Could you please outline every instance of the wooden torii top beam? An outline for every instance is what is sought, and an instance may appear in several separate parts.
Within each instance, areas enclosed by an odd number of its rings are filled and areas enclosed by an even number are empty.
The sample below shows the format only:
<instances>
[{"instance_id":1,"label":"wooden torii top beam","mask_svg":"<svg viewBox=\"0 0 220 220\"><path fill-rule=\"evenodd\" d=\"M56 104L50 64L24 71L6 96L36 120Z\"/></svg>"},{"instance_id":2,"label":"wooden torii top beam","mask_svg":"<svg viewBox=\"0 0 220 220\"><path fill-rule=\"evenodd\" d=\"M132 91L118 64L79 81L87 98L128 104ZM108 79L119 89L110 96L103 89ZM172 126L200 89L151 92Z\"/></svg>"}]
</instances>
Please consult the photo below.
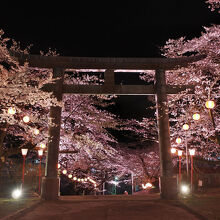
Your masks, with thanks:
<instances>
[{"instance_id":1,"label":"wooden torii top beam","mask_svg":"<svg viewBox=\"0 0 220 220\"><path fill-rule=\"evenodd\" d=\"M12 53L13 56L16 57L19 63L22 64L25 62L28 62L30 67L48 68L79 69L113 69L115 70L120 69L141 70L139 69L148 70L154 70L158 69L169 70L173 69L179 66L185 66L190 63L198 61L204 58L204 55L199 55L191 57L171 58L112 58L90 57L76 57L54 56L27 55L25 54Z\"/></svg>"}]
</instances>

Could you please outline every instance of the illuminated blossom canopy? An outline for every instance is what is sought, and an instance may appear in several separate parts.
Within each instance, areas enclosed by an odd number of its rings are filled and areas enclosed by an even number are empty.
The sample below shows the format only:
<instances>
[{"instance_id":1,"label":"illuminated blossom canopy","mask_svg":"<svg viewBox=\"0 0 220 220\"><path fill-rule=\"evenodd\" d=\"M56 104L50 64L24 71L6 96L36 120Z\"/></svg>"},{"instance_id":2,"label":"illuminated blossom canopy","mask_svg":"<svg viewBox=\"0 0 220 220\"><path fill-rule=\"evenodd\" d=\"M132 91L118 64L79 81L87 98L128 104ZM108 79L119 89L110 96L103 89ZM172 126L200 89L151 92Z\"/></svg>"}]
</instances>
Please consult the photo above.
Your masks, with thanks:
<instances>
[{"instance_id":1,"label":"illuminated blossom canopy","mask_svg":"<svg viewBox=\"0 0 220 220\"><path fill-rule=\"evenodd\" d=\"M172 146L177 146L176 142L175 141L177 137L181 137L184 143L188 143L189 148L196 148L196 154L208 159L217 159L220 155L219 145L220 143L220 120L219 102L220 80L219 76L220 68L220 25L212 25L214 26L204 28L205 30L200 37L189 40L182 38L175 40L168 40L166 44L162 49L163 55L166 57L173 57L192 56L196 54L207 55L204 59L194 63L186 67L166 72L167 84L180 85L195 85L195 94L187 94L187 91L177 95L169 95L168 102L170 113L170 129ZM153 81L154 72L150 71L142 75L142 79L149 81ZM210 110L205 107L206 100L212 100L216 103L216 107L214 109ZM156 122L149 119L144 119L145 121L149 121L151 123L143 125L149 130L149 126ZM193 114L198 113L200 114L200 120L193 120ZM182 127L185 123L189 124L190 129L186 132ZM178 146L184 148L185 144Z\"/></svg>"},{"instance_id":2,"label":"illuminated blossom canopy","mask_svg":"<svg viewBox=\"0 0 220 220\"><path fill-rule=\"evenodd\" d=\"M220 1L218 0L209 0L205 2L209 4L212 11L216 10L214 9L219 9L220 7ZM219 13L220 11L220 10L218 11Z\"/></svg>"}]
</instances>

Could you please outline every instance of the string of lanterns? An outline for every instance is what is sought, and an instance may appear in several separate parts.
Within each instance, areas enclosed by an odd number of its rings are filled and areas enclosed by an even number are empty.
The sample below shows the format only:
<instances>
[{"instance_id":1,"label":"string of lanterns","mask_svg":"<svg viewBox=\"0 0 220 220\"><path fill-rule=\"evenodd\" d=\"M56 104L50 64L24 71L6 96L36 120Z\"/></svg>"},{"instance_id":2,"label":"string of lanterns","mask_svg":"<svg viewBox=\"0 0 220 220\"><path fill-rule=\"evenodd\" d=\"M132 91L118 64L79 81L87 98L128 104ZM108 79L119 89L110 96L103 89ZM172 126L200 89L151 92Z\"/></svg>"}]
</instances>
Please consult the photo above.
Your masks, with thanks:
<instances>
[{"instance_id":1,"label":"string of lanterns","mask_svg":"<svg viewBox=\"0 0 220 220\"><path fill-rule=\"evenodd\" d=\"M81 178L74 176L74 178L72 174L68 174L67 170L65 168L63 171L62 169L62 174L68 176L68 178L74 181L76 181L82 183L89 183L89 182L93 184L96 189L97 184L96 181L94 181L91 177ZM60 164L58 164L58 169L60 168Z\"/></svg>"}]
</instances>

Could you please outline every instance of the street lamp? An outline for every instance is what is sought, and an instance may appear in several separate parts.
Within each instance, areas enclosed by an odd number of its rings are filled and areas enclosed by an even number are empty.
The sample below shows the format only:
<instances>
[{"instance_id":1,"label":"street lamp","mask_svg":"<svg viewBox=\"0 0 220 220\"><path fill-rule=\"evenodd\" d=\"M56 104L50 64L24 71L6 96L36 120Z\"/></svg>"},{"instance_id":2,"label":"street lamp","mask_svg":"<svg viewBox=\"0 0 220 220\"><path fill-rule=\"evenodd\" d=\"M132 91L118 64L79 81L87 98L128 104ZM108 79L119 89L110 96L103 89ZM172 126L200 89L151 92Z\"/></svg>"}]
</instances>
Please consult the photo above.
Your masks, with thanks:
<instances>
[{"instance_id":1,"label":"street lamp","mask_svg":"<svg viewBox=\"0 0 220 220\"><path fill-rule=\"evenodd\" d=\"M189 171L188 166L188 144L187 137L185 141L186 143L186 165L187 177L188 179L188 169ZM183 126L183 130L187 131L188 129L189 131L189 125L188 124L184 124Z\"/></svg>"},{"instance_id":2,"label":"street lamp","mask_svg":"<svg viewBox=\"0 0 220 220\"><path fill-rule=\"evenodd\" d=\"M179 162L179 185L180 187L181 179L181 162L182 150L178 150Z\"/></svg>"},{"instance_id":3,"label":"street lamp","mask_svg":"<svg viewBox=\"0 0 220 220\"><path fill-rule=\"evenodd\" d=\"M39 166L39 186L38 184L39 189L38 190L40 195L41 189L41 159L43 155L43 149L39 149L38 151L38 155L40 159Z\"/></svg>"},{"instance_id":4,"label":"street lamp","mask_svg":"<svg viewBox=\"0 0 220 220\"><path fill-rule=\"evenodd\" d=\"M22 187L24 184L24 179L25 165L25 158L27 154L28 150L29 149L23 148L22 147L21 151L23 158L23 163L22 176Z\"/></svg>"},{"instance_id":5,"label":"street lamp","mask_svg":"<svg viewBox=\"0 0 220 220\"><path fill-rule=\"evenodd\" d=\"M195 154L195 149L190 149L189 151L191 158L191 193L193 189L193 157Z\"/></svg>"}]
</instances>

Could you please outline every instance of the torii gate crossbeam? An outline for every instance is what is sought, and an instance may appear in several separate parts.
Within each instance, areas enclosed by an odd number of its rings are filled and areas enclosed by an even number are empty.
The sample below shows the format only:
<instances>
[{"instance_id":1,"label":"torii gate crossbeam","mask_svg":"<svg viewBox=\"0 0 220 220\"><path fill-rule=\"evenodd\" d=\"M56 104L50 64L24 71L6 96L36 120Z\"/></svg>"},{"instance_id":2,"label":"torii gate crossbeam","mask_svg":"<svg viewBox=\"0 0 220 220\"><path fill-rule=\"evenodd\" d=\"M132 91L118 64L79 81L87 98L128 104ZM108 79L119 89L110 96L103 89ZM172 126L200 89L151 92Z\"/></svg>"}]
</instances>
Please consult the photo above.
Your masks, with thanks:
<instances>
[{"instance_id":1,"label":"torii gate crossbeam","mask_svg":"<svg viewBox=\"0 0 220 220\"><path fill-rule=\"evenodd\" d=\"M190 63L197 61L204 58L204 56L197 56L186 58L113 58L94 58L72 57L48 57L33 55L26 55L14 54L14 55L22 65L26 60L31 67L46 68L53 68L53 77L57 79L54 84L46 85L42 90L49 91L53 91L54 96L59 100L62 100L62 93L75 94L106 94L129 95L147 95L152 94L156 95L157 115L160 155L160 162L161 166L160 179L161 198L166 199L174 199L177 195L177 191L176 178L173 173L173 169L170 148L171 148L170 139L169 121L167 99L167 94L175 94L187 88L187 86L176 86L166 85L165 70L173 69L179 66L185 66ZM42 183L42 191L41 195L43 199L50 200L56 200L59 196L59 180L57 170L60 135L61 114L62 108L57 106L50 109L50 117L53 118L53 122L58 126L49 127L49 136L47 158L45 177ZM106 69L104 76L105 80L104 85L67 85L63 84L64 71L71 68L74 69ZM155 70L155 85L146 86L140 85L114 85L114 70L118 69L133 70Z\"/></svg>"}]
</instances>

